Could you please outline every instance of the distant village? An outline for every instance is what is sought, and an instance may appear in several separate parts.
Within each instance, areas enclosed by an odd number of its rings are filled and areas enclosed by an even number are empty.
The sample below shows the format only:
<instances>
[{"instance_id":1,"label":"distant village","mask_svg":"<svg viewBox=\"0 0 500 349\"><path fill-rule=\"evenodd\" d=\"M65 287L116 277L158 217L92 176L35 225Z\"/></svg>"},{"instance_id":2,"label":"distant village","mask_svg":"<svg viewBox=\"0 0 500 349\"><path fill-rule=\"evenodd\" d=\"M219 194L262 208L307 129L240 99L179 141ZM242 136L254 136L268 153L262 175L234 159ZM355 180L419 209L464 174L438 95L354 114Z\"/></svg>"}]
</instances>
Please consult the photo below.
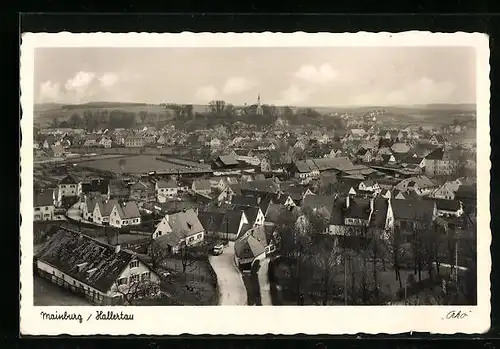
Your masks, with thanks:
<instances>
[{"instance_id":1,"label":"distant village","mask_svg":"<svg viewBox=\"0 0 500 349\"><path fill-rule=\"evenodd\" d=\"M172 304L195 305L218 304L276 305L413 304L473 304L475 300L476 179L476 141L463 136L471 130L459 123L438 128L424 123L401 127L377 121L386 110L377 109L357 118L347 113L339 116L346 126L342 129L292 124L280 116L270 126L258 127L240 122L187 132L170 125L141 124L131 128L98 129L68 128L39 128L34 135L34 234L36 271L39 276L85 298L90 304ZM241 288L224 284L227 263L234 264L233 277L241 282ZM220 296L220 289L227 289L234 295ZM262 114L260 98L254 113ZM234 298L236 293L244 293L243 302ZM190 278L189 273L195 265L198 271Z\"/></svg>"}]
</instances>

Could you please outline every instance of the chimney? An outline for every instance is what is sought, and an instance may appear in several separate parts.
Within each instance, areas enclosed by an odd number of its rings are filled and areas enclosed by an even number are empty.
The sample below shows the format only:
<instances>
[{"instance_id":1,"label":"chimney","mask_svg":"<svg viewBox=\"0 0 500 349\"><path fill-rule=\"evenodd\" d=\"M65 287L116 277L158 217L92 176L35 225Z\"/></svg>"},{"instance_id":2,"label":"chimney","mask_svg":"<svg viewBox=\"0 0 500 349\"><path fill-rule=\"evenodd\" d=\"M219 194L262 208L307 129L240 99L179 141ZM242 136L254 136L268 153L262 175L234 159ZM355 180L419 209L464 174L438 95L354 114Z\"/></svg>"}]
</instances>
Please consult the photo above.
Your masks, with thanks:
<instances>
[{"instance_id":1,"label":"chimney","mask_svg":"<svg viewBox=\"0 0 500 349\"><path fill-rule=\"evenodd\" d=\"M121 249L121 245L117 244L116 246L115 244L115 253L119 253Z\"/></svg>"}]
</instances>

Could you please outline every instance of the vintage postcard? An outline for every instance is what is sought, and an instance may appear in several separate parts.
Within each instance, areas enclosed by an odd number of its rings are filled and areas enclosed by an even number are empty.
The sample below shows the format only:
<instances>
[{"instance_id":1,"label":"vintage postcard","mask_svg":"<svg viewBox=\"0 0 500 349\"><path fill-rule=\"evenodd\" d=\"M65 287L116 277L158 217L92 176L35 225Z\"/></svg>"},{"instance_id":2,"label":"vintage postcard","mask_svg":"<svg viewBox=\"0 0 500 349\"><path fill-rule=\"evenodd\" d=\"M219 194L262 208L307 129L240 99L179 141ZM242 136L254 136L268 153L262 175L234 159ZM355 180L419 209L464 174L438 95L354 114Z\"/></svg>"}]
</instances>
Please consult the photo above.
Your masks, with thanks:
<instances>
[{"instance_id":1,"label":"vintage postcard","mask_svg":"<svg viewBox=\"0 0 500 349\"><path fill-rule=\"evenodd\" d=\"M66 33L23 33L21 46L22 130L21 161L21 277L20 326L22 335L69 335L290 334L334 334L423 332L440 333L482 333L490 328L490 244L489 43L487 35L476 33L283 33L80 34Z\"/></svg>"}]
</instances>

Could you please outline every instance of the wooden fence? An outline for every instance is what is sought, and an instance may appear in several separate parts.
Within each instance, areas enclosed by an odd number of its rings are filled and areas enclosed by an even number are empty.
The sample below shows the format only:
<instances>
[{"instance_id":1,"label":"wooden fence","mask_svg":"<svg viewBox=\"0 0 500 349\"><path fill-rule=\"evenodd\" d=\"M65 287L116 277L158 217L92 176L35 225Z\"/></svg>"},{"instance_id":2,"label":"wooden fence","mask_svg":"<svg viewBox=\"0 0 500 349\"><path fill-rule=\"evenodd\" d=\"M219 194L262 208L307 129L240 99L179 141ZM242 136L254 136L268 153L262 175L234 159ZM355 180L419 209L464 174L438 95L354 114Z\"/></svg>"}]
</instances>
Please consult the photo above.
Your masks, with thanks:
<instances>
[{"instance_id":1,"label":"wooden fence","mask_svg":"<svg viewBox=\"0 0 500 349\"><path fill-rule=\"evenodd\" d=\"M66 290L80 297L84 298L90 303L94 305L121 305L121 298L115 298L100 294L94 290L91 290L90 287L73 285L61 278L57 276L36 268L35 271L39 276L44 278L50 281L55 284L61 288Z\"/></svg>"}]
</instances>

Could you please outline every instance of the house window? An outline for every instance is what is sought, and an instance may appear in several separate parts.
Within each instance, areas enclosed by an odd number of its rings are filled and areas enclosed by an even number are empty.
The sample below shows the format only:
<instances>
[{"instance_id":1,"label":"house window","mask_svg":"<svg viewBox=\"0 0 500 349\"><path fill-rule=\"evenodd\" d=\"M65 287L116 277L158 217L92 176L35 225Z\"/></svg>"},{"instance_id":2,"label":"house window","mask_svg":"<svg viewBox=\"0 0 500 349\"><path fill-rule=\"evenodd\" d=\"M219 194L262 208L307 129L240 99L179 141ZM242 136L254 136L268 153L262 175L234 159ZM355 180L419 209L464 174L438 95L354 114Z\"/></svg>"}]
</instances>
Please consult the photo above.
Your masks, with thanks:
<instances>
[{"instance_id":1,"label":"house window","mask_svg":"<svg viewBox=\"0 0 500 349\"><path fill-rule=\"evenodd\" d=\"M46 212L47 211L50 209L47 207L44 208Z\"/></svg>"},{"instance_id":2,"label":"house window","mask_svg":"<svg viewBox=\"0 0 500 349\"><path fill-rule=\"evenodd\" d=\"M135 260L131 262L130 263L129 267L132 269L133 268L135 268L139 266L139 261L137 260Z\"/></svg>"},{"instance_id":3,"label":"house window","mask_svg":"<svg viewBox=\"0 0 500 349\"><path fill-rule=\"evenodd\" d=\"M150 279L150 272L148 271L149 272L145 272L141 274L141 281L148 280Z\"/></svg>"},{"instance_id":4,"label":"house window","mask_svg":"<svg viewBox=\"0 0 500 349\"><path fill-rule=\"evenodd\" d=\"M194 241L194 237L191 237L187 240L190 242Z\"/></svg>"},{"instance_id":5,"label":"house window","mask_svg":"<svg viewBox=\"0 0 500 349\"><path fill-rule=\"evenodd\" d=\"M157 236L161 236L162 235L162 231L158 231Z\"/></svg>"},{"instance_id":6,"label":"house window","mask_svg":"<svg viewBox=\"0 0 500 349\"><path fill-rule=\"evenodd\" d=\"M246 249L244 249L245 254L246 253L250 253L250 251L247 247Z\"/></svg>"},{"instance_id":7,"label":"house window","mask_svg":"<svg viewBox=\"0 0 500 349\"><path fill-rule=\"evenodd\" d=\"M35 207L35 211L40 211L40 207Z\"/></svg>"},{"instance_id":8,"label":"house window","mask_svg":"<svg viewBox=\"0 0 500 349\"><path fill-rule=\"evenodd\" d=\"M197 235L197 238L200 239L202 238L202 233L201 233Z\"/></svg>"},{"instance_id":9,"label":"house window","mask_svg":"<svg viewBox=\"0 0 500 349\"><path fill-rule=\"evenodd\" d=\"M139 282L139 274L134 274L130 276L130 283Z\"/></svg>"},{"instance_id":10,"label":"house window","mask_svg":"<svg viewBox=\"0 0 500 349\"><path fill-rule=\"evenodd\" d=\"M123 278L118 279L118 286L122 285L126 285L127 283L127 278L125 277Z\"/></svg>"}]
</instances>

